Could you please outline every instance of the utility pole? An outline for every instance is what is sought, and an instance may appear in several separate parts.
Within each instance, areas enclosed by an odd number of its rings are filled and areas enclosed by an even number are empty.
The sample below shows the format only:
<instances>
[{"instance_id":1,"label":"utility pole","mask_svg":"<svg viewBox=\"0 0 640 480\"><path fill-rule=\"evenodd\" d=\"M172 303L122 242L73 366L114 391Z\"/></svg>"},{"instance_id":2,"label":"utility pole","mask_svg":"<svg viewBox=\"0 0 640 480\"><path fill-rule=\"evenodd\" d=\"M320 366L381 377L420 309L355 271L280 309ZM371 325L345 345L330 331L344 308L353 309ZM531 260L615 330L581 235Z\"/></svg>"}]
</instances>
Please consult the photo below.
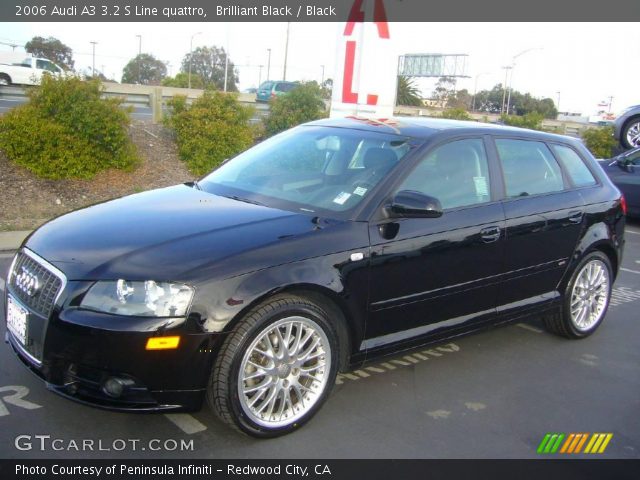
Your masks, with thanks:
<instances>
[{"instance_id":1,"label":"utility pole","mask_svg":"<svg viewBox=\"0 0 640 480\"><path fill-rule=\"evenodd\" d=\"M90 41L90 42L92 45L92 77L95 77L95 47L98 42L94 41Z\"/></svg>"},{"instance_id":2,"label":"utility pole","mask_svg":"<svg viewBox=\"0 0 640 480\"><path fill-rule=\"evenodd\" d=\"M139 51L138 55L141 55L141 40L142 36L140 35L136 35L137 38L138 36L139 42Z\"/></svg>"},{"instance_id":3,"label":"utility pole","mask_svg":"<svg viewBox=\"0 0 640 480\"><path fill-rule=\"evenodd\" d=\"M287 60L288 56L289 33L290 29L290 22L287 22L286 40L285 45L284 67L283 70L283 80L286 80Z\"/></svg>"},{"instance_id":4,"label":"utility pole","mask_svg":"<svg viewBox=\"0 0 640 480\"><path fill-rule=\"evenodd\" d=\"M259 87L261 83L261 75L262 69L264 65L259 65L259 79L258 84L257 86Z\"/></svg>"},{"instance_id":5,"label":"utility pole","mask_svg":"<svg viewBox=\"0 0 640 480\"><path fill-rule=\"evenodd\" d=\"M268 55L267 70L266 79L268 82L270 78L270 71L271 53L271 48L269 48L267 49Z\"/></svg>"},{"instance_id":6,"label":"utility pole","mask_svg":"<svg viewBox=\"0 0 640 480\"><path fill-rule=\"evenodd\" d=\"M195 36L200 34L203 32L197 32L192 35L190 41L189 66L188 64L188 87L190 90L191 86L191 70L192 64L193 40Z\"/></svg>"},{"instance_id":7,"label":"utility pole","mask_svg":"<svg viewBox=\"0 0 640 480\"><path fill-rule=\"evenodd\" d=\"M609 98L608 113L611 113L612 111L612 102L614 97L612 96L607 97Z\"/></svg>"},{"instance_id":8,"label":"utility pole","mask_svg":"<svg viewBox=\"0 0 640 480\"><path fill-rule=\"evenodd\" d=\"M324 77L325 69L325 65L321 65L322 73L320 86L322 86L324 83Z\"/></svg>"},{"instance_id":9,"label":"utility pole","mask_svg":"<svg viewBox=\"0 0 640 480\"><path fill-rule=\"evenodd\" d=\"M141 84L141 58L140 60L141 52L141 40L142 36L140 35L136 35L137 38L138 36L139 44L139 49L137 65L137 76L138 84Z\"/></svg>"},{"instance_id":10,"label":"utility pole","mask_svg":"<svg viewBox=\"0 0 640 480\"><path fill-rule=\"evenodd\" d=\"M561 92L559 91L556 92L557 96L557 108L559 114L560 112L560 104Z\"/></svg>"}]
</instances>

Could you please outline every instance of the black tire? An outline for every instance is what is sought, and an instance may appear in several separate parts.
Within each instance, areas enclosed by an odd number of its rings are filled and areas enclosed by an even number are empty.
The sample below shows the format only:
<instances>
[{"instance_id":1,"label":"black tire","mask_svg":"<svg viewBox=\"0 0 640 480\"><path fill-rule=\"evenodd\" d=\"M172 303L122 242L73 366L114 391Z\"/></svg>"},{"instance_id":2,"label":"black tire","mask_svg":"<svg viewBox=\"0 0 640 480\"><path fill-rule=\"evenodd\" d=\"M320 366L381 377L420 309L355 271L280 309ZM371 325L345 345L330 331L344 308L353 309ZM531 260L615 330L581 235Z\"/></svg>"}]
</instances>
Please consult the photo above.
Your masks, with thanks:
<instances>
[{"instance_id":1,"label":"black tire","mask_svg":"<svg viewBox=\"0 0 640 480\"><path fill-rule=\"evenodd\" d=\"M610 301L613 278L611 263L607 255L599 251L592 251L585 256L576 267L569 282L568 283L563 296L563 304L561 312L547 315L543 319L547 329L556 334L572 339L584 338L595 332L605 318ZM572 314L571 310L574 291L577 282L585 268L588 264L601 266L606 269L607 284L606 288L602 288L602 294L606 293L606 297L598 296L603 298L604 304L601 312L594 316L593 323L586 326L580 326Z\"/></svg>"},{"instance_id":2,"label":"black tire","mask_svg":"<svg viewBox=\"0 0 640 480\"><path fill-rule=\"evenodd\" d=\"M621 144L627 149L635 148L640 146L640 139L635 144L630 142L627 137L629 132L632 128L636 131L640 131L640 116L636 116L627 121L623 127L621 131L620 140Z\"/></svg>"},{"instance_id":3,"label":"black tire","mask_svg":"<svg viewBox=\"0 0 640 480\"><path fill-rule=\"evenodd\" d=\"M221 420L240 431L252 436L265 438L283 435L295 430L311 419L327 398L335 382L338 367L339 347L337 329L322 306L303 297L282 293L249 311L228 335L223 344L213 367L206 395L208 404ZM295 324L295 318L302 318L308 325L292 328L310 328L305 331L315 331L317 326L323 332L318 334L324 355L318 360L329 363L329 371L318 370L322 375L322 381L317 389L314 382L307 383L301 399L292 393L294 381L281 398L289 414L301 415L294 410L294 398L303 416L288 421L280 415L279 424L264 424L272 419L260 420L248 404L263 393L249 399L245 393L241 400L240 388L246 388L245 369L255 364L249 361L259 345L276 327L286 330L289 323ZM274 362L274 366L265 366L265 370L280 372L276 375L264 374L264 379L287 387L287 376L301 371L289 365L289 371L281 372L283 365ZM277 391L277 386L270 386L265 392L265 399L271 395L271 388ZM300 386L303 376L301 372L295 384ZM313 395L306 407L304 400ZM280 390L274 397L280 402ZM290 329L289 338L295 342ZM271 352L282 351L279 346ZM307 344L299 344L301 350ZM241 381L241 368L244 373ZM325 345L331 352L326 352ZM268 362L268 357L262 359ZM277 403L281 408L283 403Z\"/></svg>"},{"instance_id":4,"label":"black tire","mask_svg":"<svg viewBox=\"0 0 640 480\"><path fill-rule=\"evenodd\" d=\"M11 79L8 75L4 74L0 74L0 86L9 86L12 84Z\"/></svg>"}]
</instances>

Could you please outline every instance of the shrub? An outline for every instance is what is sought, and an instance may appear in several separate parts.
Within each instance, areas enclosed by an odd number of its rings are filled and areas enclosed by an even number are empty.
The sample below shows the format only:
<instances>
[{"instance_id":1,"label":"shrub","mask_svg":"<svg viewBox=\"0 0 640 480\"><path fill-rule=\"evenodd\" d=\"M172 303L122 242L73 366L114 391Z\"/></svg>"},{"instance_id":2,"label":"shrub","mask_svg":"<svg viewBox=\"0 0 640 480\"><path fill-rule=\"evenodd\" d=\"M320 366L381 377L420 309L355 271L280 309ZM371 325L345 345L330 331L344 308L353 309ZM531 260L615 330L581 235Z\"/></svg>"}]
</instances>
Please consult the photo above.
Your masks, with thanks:
<instances>
[{"instance_id":1,"label":"shrub","mask_svg":"<svg viewBox=\"0 0 640 480\"><path fill-rule=\"evenodd\" d=\"M444 110L441 114L442 118L458 120L472 120L472 118L466 110L462 108L450 108Z\"/></svg>"},{"instance_id":2,"label":"shrub","mask_svg":"<svg viewBox=\"0 0 640 480\"><path fill-rule=\"evenodd\" d=\"M606 126L608 127L590 128L584 130L581 134L582 139L587 147L596 158L608 158L613 156L617 143L613 135L614 133L613 126Z\"/></svg>"},{"instance_id":3,"label":"shrub","mask_svg":"<svg viewBox=\"0 0 640 480\"><path fill-rule=\"evenodd\" d=\"M325 105L322 98L322 92L319 86L314 82L310 82L301 85L295 88L285 95L278 96L270 101L270 112L268 117L264 121L265 132L267 136L271 136L300 124L322 118L326 116Z\"/></svg>"},{"instance_id":4,"label":"shrub","mask_svg":"<svg viewBox=\"0 0 640 480\"><path fill-rule=\"evenodd\" d=\"M237 99L237 95L207 91L189 106L184 96L176 96L168 104L171 113L165 120L165 124L175 131L179 154L186 163L191 172L197 175L203 175L216 167L223 161L247 148L253 143L254 132L249 122L253 114L253 108L241 105Z\"/></svg>"},{"instance_id":5,"label":"shrub","mask_svg":"<svg viewBox=\"0 0 640 480\"><path fill-rule=\"evenodd\" d=\"M503 123L507 125L535 130L542 130L542 122L544 118L542 114L535 112L525 114L524 116L511 115L507 115L503 114L500 118Z\"/></svg>"},{"instance_id":6,"label":"shrub","mask_svg":"<svg viewBox=\"0 0 640 480\"><path fill-rule=\"evenodd\" d=\"M116 99L102 99L99 81L84 82L75 77L59 78L44 76L40 86L29 92L30 102L12 110L0 119L0 147L11 160L41 177L50 179L73 178L90 178L98 172L109 168L130 169L138 162L137 153L128 135L127 129L129 122L128 113L120 108L121 101Z\"/></svg>"}]
</instances>

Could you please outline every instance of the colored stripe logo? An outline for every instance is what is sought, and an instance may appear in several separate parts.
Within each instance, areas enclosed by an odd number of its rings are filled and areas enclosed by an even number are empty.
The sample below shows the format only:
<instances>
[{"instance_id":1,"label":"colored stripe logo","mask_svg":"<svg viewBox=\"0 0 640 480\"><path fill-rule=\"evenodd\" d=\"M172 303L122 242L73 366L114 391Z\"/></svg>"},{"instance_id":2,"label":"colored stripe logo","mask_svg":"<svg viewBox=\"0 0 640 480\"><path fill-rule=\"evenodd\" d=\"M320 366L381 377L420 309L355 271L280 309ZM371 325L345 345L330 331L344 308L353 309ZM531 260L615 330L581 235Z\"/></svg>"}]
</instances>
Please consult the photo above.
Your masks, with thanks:
<instances>
[{"instance_id":1,"label":"colored stripe logo","mask_svg":"<svg viewBox=\"0 0 640 480\"><path fill-rule=\"evenodd\" d=\"M571 433L567 434L563 433L547 433L542 440L537 449L537 454L577 454L581 453L590 454L602 454L606 449L613 436L613 433Z\"/></svg>"}]
</instances>

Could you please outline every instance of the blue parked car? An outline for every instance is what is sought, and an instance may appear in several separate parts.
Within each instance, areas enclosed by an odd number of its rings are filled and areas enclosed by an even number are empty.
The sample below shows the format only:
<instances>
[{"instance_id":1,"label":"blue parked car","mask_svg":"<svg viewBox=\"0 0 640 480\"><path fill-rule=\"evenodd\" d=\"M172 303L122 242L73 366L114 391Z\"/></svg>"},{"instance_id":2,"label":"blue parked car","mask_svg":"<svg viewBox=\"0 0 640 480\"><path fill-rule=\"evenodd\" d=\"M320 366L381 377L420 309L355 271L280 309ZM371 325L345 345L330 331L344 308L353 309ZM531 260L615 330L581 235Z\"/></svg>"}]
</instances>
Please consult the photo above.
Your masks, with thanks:
<instances>
[{"instance_id":1,"label":"blue parked car","mask_svg":"<svg viewBox=\"0 0 640 480\"><path fill-rule=\"evenodd\" d=\"M627 203L628 211L628 216L640 217L640 146L612 158L599 161L602 167L612 181L619 189L623 193Z\"/></svg>"},{"instance_id":2,"label":"blue parked car","mask_svg":"<svg viewBox=\"0 0 640 480\"><path fill-rule=\"evenodd\" d=\"M256 93L256 102L267 102L275 97L289 92L299 85L297 82L281 81L266 81L261 84Z\"/></svg>"}]
</instances>

